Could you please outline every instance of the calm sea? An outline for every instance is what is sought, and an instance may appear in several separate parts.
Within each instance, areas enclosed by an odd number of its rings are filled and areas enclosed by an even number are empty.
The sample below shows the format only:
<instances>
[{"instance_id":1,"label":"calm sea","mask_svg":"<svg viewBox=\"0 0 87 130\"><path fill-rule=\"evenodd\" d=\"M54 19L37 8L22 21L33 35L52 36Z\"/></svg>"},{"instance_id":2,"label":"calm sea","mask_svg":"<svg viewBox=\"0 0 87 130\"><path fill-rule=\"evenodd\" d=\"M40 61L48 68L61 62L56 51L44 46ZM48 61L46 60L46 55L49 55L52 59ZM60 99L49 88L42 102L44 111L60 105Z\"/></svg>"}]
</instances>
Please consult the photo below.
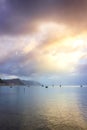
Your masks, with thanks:
<instances>
[{"instance_id":1,"label":"calm sea","mask_svg":"<svg viewBox=\"0 0 87 130\"><path fill-rule=\"evenodd\" d=\"M72 86L67 87L63 87L59 88L58 86L54 87L51 87L51 86L47 88L41 87L26 87L28 86L13 87L11 88L7 86L5 87L0 87L0 130L87 130L87 87L70 87Z\"/></svg>"}]
</instances>

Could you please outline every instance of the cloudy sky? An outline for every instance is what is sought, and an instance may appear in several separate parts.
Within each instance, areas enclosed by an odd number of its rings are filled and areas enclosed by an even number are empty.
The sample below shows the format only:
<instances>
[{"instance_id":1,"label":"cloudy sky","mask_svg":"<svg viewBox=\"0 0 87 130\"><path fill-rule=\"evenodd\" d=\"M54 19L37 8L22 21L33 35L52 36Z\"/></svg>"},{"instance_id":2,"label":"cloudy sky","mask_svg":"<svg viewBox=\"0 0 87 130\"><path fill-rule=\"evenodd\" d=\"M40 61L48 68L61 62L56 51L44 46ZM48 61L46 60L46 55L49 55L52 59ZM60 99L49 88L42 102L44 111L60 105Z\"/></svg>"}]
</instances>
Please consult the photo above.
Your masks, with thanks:
<instances>
[{"instance_id":1,"label":"cloudy sky","mask_svg":"<svg viewBox=\"0 0 87 130\"><path fill-rule=\"evenodd\" d=\"M0 77L3 78L18 78L18 77L26 79L31 79L39 81L43 83L56 84L86 84L87 72L87 0L0 0Z\"/></svg>"}]
</instances>

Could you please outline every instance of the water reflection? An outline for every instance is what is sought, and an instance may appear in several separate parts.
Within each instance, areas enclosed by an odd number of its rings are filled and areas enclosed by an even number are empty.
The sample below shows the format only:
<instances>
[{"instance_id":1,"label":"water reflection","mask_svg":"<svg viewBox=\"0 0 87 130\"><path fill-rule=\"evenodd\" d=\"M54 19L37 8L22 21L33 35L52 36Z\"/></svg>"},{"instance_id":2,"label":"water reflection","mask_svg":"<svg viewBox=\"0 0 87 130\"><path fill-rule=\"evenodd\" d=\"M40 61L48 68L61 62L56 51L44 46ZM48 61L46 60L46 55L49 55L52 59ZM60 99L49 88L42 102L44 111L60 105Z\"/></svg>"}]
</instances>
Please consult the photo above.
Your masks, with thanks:
<instances>
[{"instance_id":1,"label":"water reflection","mask_svg":"<svg viewBox=\"0 0 87 130\"><path fill-rule=\"evenodd\" d=\"M86 92L87 94L87 88L64 88L54 87L50 87L47 89L43 87L27 87L23 86L25 87L11 87L13 88L5 87L1 87L0 90L0 130L87 130L87 124L86 126L87 118L87 103L86 101L87 97Z\"/></svg>"}]
</instances>

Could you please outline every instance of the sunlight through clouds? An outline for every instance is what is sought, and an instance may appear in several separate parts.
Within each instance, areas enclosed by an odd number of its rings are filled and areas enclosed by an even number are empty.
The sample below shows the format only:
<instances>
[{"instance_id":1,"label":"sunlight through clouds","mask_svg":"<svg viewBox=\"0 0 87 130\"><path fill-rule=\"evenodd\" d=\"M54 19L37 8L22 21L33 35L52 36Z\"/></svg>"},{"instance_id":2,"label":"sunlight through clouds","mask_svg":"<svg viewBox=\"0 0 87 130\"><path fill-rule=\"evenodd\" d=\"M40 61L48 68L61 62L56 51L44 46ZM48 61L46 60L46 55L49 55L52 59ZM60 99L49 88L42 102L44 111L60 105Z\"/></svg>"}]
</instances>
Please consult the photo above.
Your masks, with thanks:
<instances>
[{"instance_id":1,"label":"sunlight through clouds","mask_svg":"<svg viewBox=\"0 0 87 130\"><path fill-rule=\"evenodd\" d=\"M75 76L79 77L87 77L87 75L85 71L87 67L87 16L86 18L87 10L87 2L83 0L75 1L64 0L60 1L61 0L47 1L48 0L40 1L42 0L34 1L30 1L12 0L5 0L3 1L1 0L0 5L0 60L0 74L3 75L17 76L22 77L35 77L34 75L37 75L37 77L40 77L40 74L45 75L41 77L46 77L46 74L49 75L49 79L54 76L55 78L55 72L57 76L59 76L61 80L63 78L61 77L66 77L65 74L69 77L73 74L75 80Z\"/></svg>"}]
</instances>

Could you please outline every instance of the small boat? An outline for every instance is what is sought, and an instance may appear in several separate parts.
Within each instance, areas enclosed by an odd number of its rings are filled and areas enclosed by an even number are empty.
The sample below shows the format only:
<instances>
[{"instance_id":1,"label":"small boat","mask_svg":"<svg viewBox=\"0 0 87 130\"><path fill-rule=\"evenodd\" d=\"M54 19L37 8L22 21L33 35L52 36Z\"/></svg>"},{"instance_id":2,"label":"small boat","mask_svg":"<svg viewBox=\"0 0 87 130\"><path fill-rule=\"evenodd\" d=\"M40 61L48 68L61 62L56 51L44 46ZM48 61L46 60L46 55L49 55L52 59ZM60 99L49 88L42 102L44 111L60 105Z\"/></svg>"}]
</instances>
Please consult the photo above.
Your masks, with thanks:
<instances>
[{"instance_id":1,"label":"small boat","mask_svg":"<svg viewBox=\"0 0 87 130\"><path fill-rule=\"evenodd\" d=\"M83 87L81 84L80 87Z\"/></svg>"},{"instance_id":2,"label":"small boat","mask_svg":"<svg viewBox=\"0 0 87 130\"><path fill-rule=\"evenodd\" d=\"M14 84L10 85L10 88L14 87L13 86L13 85Z\"/></svg>"},{"instance_id":3,"label":"small boat","mask_svg":"<svg viewBox=\"0 0 87 130\"><path fill-rule=\"evenodd\" d=\"M61 85L58 86L61 87Z\"/></svg>"},{"instance_id":4,"label":"small boat","mask_svg":"<svg viewBox=\"0 0 87 130\"><path fill-rule=\"evenodd\" d=\"M48 88L48 86L44 87L47 88Z\"/></svg>"}]
</instances>

